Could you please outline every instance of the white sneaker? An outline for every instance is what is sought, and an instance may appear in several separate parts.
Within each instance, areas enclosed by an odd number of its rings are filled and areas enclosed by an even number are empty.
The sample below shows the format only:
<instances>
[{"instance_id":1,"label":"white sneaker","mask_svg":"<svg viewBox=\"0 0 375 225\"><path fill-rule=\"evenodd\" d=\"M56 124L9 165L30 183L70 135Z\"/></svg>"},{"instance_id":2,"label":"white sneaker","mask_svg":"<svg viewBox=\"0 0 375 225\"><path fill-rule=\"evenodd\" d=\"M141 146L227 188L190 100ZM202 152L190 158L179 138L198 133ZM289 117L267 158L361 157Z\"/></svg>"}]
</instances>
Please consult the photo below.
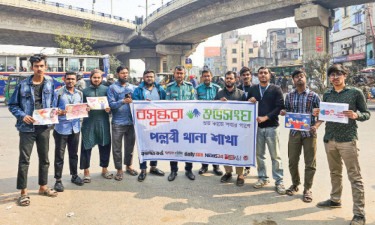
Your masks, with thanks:
<instances>
[{"instance_id":1,"label":"white sneaker","mask_svg":"<svg viewBox=\"0 0 375 225\"><path fill-rule=\"evenodd\" d=\"M267 180L258 179L258 181L252 186L257 189L261 188L265 186L270 182Z\"/></svg>"},{"instance_id":2,"label":"white sneaker","mask_svg":"<svg viewBox=\"0 0 375 225\"><path fill-rule=\"evenodd\" d=\"M282 195L286 194L286 190L283 184L278 184L280 185L276 185L276 192L280 194L281 195Z\"/></svg>"}]
</instances>

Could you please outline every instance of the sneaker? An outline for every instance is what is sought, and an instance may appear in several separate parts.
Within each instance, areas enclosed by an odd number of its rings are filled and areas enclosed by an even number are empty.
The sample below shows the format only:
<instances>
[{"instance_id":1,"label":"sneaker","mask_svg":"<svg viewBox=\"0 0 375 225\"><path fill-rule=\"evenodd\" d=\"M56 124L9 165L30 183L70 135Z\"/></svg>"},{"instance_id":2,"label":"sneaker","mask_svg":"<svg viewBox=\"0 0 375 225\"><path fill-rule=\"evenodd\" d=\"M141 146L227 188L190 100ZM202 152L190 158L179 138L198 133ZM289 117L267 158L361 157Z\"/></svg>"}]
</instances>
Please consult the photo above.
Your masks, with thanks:
<instances>
[{"instance_id":1,"label":"sneaker","mask_svg":"<svg viewBox=\"0 0 375 225\"><path fill-rule=\"evenodd\" d=\"M64 191L64 187L61 181L56 181L55 185L54 186L54 190L56 190L58 192L63 192Z\"/></svg>"},{"instance_id":2,"label":"sneaker","mask_svg":"<svg viewBox=\"0 0 375 225\"><path fill-rule=\"evenodd\" d=\"M275 186L276 190L277 193L281 195L282 195L286 194L286 190L283 184L279 184Z\"/></svg>"},{"instance_id":3,"label":"sneaker","mask_svg":"<svg viewBox=\"0 0 375 225\"><path fill-rule=\"evenodd\" d=\"M366 217L360 216L354 215L354 216L350 224L351 225L364 225L366 221L365 218Z\"/></svg>"},{"instance_id":4,"label":"sneaker","mask_svg":"<svg viewBox=\"0 0 375 225\"><path fill-rule=\"evenodd\" d=\"M250 168L246 168L244 171L243 177L244 176L245 177L249 175L250 173Z\"/></svg>"},{"instance_id":5,"label":"sneaker","mask_svg":"<svg viewBox=\"0 0 375 225\"><path fill-rule=\"evenodd\" d=\"M330 200L323 201L318 203L316 206L320 208L341 208L341 203L338 203L333 201L329 199Z\"/></svg>"},{"instance_id":6,"label":"sneaker","mask_svg":"<svg viewBox=\"0 0 375 225\"><path fill-rule=\"evenodd\" d=\"M258 179L258 181L252 186L257 189L258 189L263 187L267 185L268 185L269 181L267 180Z\"/></svg>"},{"instance_id":7,"label":"sneaker","mask_svg":"<svg viewBox=\"0 0 375 225\"><path fill-rule=\"evenodd\" d=\"M79 186L80 186L84 185L84 181L77 175L73 176L72 175L71 182L73 183Z\"/></svg>"},{"instance_id":8,"label":"sneaker","mask_svg":"<svg viewBox=\"0 0 375 225\"><path fill-rule=\"evenodd\" d=\"M221 177L221 182L224 183L225 183L231 180L232 176L232 174L230 173L226 173L225 175Z\"/></svg>"}]
</instances>

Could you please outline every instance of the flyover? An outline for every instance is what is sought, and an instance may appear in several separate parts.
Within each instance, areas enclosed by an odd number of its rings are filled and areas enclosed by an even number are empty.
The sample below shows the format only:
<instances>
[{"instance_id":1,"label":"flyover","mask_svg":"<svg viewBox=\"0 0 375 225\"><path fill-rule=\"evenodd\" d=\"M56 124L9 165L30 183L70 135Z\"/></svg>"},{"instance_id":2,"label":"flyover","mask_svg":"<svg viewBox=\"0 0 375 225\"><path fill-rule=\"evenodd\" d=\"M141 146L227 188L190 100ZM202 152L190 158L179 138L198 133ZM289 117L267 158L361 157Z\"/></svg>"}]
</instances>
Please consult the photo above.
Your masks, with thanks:
<instances>
[{"instance_id":1,"label":"flyover","mask_svg":"<svg viewBox=\"0 0 375 225\"><path fill-rule=\"evenodd\" d=\"M296 22L303 32L303 56L307 57L328 52L328 31L331 27L331 20L333 16L332 9L340 7L371 2L371 0L319 0L315 1L307 0L172 0L146 18L142 25L136 25L130 22L105 17L90 13L53 6L25 0L0 0L0 44L17 44L48 47L58 47L53 39L55 33L63 33L70 29L79 33L76 24L82 24L84 20L92 21L92 38L98 41L94 47L102 52L116 55L127 65L128 60L134 58L144 58L147 67L156 70L171 70L175 65L182 64L185 58L194 51L197 45L209 37L228 31L244 27L288 17L295 16ZM316 37L323 41L323 52L316 53ZM162 62L166 57L167 69L162 69Z\"/></svg>"}]
</instances>

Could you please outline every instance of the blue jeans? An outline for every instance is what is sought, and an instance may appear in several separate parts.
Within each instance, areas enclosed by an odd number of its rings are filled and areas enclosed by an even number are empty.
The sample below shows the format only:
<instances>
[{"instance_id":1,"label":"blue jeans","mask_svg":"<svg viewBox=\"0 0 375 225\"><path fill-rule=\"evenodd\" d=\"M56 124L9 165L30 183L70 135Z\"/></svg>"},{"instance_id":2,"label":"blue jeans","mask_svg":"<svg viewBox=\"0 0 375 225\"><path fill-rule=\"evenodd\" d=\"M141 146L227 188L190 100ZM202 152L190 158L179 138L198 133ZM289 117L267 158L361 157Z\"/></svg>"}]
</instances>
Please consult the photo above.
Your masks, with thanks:
<instances>
[{"instance_id":1,"label":"blue jeans","mask_svg":"<svg viewBox=\"0 0 375 225\"><path fill-rule=\"evenodd\" d=\"M143 161L145 162L140 163L140 169L147 169L147 161ZM155 166L156 168L157 164L157 161L150 161L150 166L153 167Z\"/></svg>"},{"instance_id":2,"label":"blue jeans","mask_svg":"<svg viewBox=\"0 0 375 225\"><path fill-rule=\"evenodd\" d=\"M283 173L282 162L280 156L279 133L278 127L272 127L260 128L258 127L257 135L256 152L257 165L258 175L259 179L268 180L265 162L266 144L267 144L270 154L272 162L272 175L276 185L283 184Z\"/></svg>"}]
</instances>

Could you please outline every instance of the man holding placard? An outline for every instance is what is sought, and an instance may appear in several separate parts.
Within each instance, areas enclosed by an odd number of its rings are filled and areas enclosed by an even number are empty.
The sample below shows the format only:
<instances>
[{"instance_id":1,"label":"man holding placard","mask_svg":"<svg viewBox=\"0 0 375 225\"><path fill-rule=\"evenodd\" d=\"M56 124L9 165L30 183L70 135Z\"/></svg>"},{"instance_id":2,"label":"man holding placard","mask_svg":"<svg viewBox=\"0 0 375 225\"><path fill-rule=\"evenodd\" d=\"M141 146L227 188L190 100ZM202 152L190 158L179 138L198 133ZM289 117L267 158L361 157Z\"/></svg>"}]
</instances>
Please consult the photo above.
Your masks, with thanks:
<instances>
[{"instance_id":1,"label":"man holding placard","mask_svg":"<svg viewBox=\"0 0 375 225\"><path fill-rule=\"evenodd\" d=\"M36 143L39 162L39 178L38 183L40 186L38 193L45 196L55 197L57 196L57 192L51 189L47 188L49 163L48 153L49 149L50 125L40 125L36 126L32 124L37 121L32 117L34 110L37 110L51 108L52 104L54 87L52 79L46 79L45 74L47 67L46 56L39 54L30 57L31 70L35 73L27 79L20 82L15 89L9 101L9 110L17 119L16 127L19 132L20 139L19 148L20 156L19 156L17 180L17 189L21 189L21 195L18 200L18 204L21 206L30 206L30 197L28 196L27 183L27 175L30 162L30 158L34 143Z\"/></svg>"},{"instance_id":2,"label":"man holding placard","mask_svg":"<svg viewBox=\"0 0 375 225\"><path fill-rule=\"evenodd\" d=\"M322 122L320 121L316 121L317 117L311 116L313 109L319 107L320 99L317 94L306 87L306 75L304 71L300 70L295 70L292 76L296 89L286 95L285 104L285 109L281 110L280 115L290 115L296 117L306 115L307 118L310 117L310 121L306 121L307 126L297 126L290 130L288 146L289 168L293 184L286 190L286 194L291 196L298 192L298 186L300 183L300 178L298 166L302 148L303 147L304 152L305 170L303 200L305 202L312 202L312 194L311 189L316 168L316 149L317 151L316 140L317 136L316 132ZM289 124L287 120L285 124Z\"/></svg>"},{"instance_id":3,"label":"man holding placard","mask_svg":"<svg viewBox=\"0 0 375 225\"><path fill-rule=\"evenodd\" d=\"M111 141L110 130L109 115L110 109L106 100L107 92L108 87L101 84L103 79L102 75L102 71L98 69L94 69L91 73L90 77L91 85L82 91L83 93L83 101L88 103L90 108L89 117L83 119L82 128L82 142L81 146L80 169L84 169L84 174L83 181L90 184L91 180L89 169L92 149L95 145L98 145L100 157L100 167L102 167L102 177L112 180L113 174L109 173L107 168L109 163L110 157ZM88 101L97 99L101 99L100 103ZM99 105L103 105L103 107L95 107ZM99 98L104 96L105 98Z\"/></svg>"},{"instance_id":4,"label":"man holding placard","mask_svg":"<svg viewBox=\"0 0 375 225\"><path fill-rule=\"evenodd\" d=\"M364 207L365 203L364 194L364 187L362 179L358 157L358 137L356 120L363 121L370 119L370 112L368 111L366 101L362 91L356 88L349 87L345 85L345 79L347 78L348 70L340 64L334 64L328 68L328 77L333 86L324 93L322 102L347 104L348 109L341 112L336 112L329 110L329 112L339 117L343 115L348 118L348 123L331 122L327 120L324 139L326 153L330 171L332 188L331 191L331 199L318 203L316 207L327 208L341 208L342 180L342 173L343 165L342 161L344 161L352 188L353 202L353 210L354 216L350 225L356 225L365 224L365 214ZM318 116L323 110L316 107L313 112L313 116Z\"/></svg>"},{"instance_id":5,"label":"man holding placard","mask_svg":"<svg viewBox=\"0 0 375 225\"><path fill-rule=\"evenodd\" d=\"M84 184L83 180L77 175L78 157L78 151L80 131L80 120L79 118L68 120L66 114L67 114L66 105L79 104L83 102L83 95L81 91L74 88L77 81L77 76L75 72L67 72L64 77L65 86L55 91L53 103L53 107L58 107L59 123L55 125L53 135L55 142L55 158L54 163L55 173L54 177L56 181L54 189L59 192L64 192L64 187L62 183L62 173L64 162L64 157L66 146L68 146L70 175L72 175L71 182L79 186Z\"/></svg>"}]
</instances>

